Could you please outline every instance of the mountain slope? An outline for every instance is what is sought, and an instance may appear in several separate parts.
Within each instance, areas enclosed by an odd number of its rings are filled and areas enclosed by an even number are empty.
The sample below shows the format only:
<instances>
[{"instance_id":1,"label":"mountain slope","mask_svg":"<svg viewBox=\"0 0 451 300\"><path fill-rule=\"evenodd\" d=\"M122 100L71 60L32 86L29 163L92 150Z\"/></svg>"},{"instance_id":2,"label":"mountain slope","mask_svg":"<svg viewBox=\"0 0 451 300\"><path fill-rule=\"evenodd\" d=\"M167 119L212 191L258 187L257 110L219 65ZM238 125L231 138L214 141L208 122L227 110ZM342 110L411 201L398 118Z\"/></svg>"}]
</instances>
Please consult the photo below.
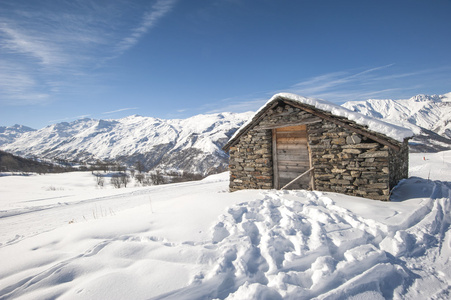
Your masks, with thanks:
<instances>
[{"instance_id":1,"label":"mountain slope","mask_svg":"<svg viewBox=\"0 0 451 300\"><path fill-rule=\"evenodd\" d=\"M364 101L351 101L343 104L344 107L357 112L398 125L412 129L415 134L414 138L410 140L411 150L421 152L430 152L451 149L451 92L443 95L418 95L408 99L395 100L387 99L372 99Z\"/></svg>"},{"instance_id":2,"label":"mountain slope","mask_svg":"<svg viewBox=\"0 0 451 300\"><path fill-rule=\"evenodd\" d=\"M36 130L26 126L16 124L10 127L4 126L0 126L0 146L11 143L13 142L23 134L27 132L31 132Z\"/></svg>"},{"instance_id":3,"label":"mountain slope","mask_svg":"<svg viewBox=\"0 0 451 300\"><path fill-rule=\"evenodd\" d=\"M51 125L37 131L23 126L0 127L0 149L17 155L50 159L61 159L86 162L92 162L99 160L119 162L130 166L140 161L147 169L157 168L167 170L184 170L189 172L206 174L213 170L224 168L228 165L228 157L221 148L241 125L250 118L253 113L249 112L240 114L230 113L199 115L186 119L165 120L151 117L131 116L116 120L104 120L82 119L70 123L64 122ZM412 152L433 152L451 149L451 93L443 95L418 95L409 99L397 100L386 99L382 100L353 101L342 104L346 108L376 118L412 129L416 136L409 141Z\"/></svg>"},{"instance_id":4,"label":"mountain slope","mask_svg":"<svg viewBox=\"0 0 451 300\"><path fill-rule=\"evenodd\" d=\"M135 115L116 120L104 120L82 119L69 123L65 122L51 125L37 131L24 133L13 142L2 147L3 150L24 156L31 154L41 158L74 160L81 161L112 160L131 165L139 161L148 168L175 169L201 173L207 173L210 168L219 168L227 166L227 155L220 149L241 124L249 118L250 113L224 113L220 114L200 115L185 119L166 120Z\"/></svg>"}]
</instances>

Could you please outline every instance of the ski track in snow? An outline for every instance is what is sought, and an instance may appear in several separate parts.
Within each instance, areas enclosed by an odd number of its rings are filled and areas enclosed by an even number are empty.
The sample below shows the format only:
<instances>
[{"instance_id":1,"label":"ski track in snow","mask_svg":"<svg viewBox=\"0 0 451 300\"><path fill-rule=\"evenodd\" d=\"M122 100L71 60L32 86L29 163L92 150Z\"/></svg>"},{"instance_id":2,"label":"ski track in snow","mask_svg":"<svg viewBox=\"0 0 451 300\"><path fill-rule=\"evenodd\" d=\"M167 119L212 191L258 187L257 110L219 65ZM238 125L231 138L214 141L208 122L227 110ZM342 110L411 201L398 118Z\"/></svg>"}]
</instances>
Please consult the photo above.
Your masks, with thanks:
<instances>
[{"instance_id":1,"label":"ski track in snow","mask_svg":"<svg viewBox=\"0 0 451 300\"><path fill-rule=\"evenodd\" d=\"M117 210L128 209L149 203L150 199L150 195L157 193L163 193L167 190L178 188L187 188L203 183L195 182L186 182L173 185L166 185L154 186L141 190L121 193L113 196L106 196L71 202L59 202L49 205L40 205L22 208L0 211L0 219L2 223L2 227L0 230L0 248L9 245L16 243L28 237L52 230L66 224L72 220L85 220L101 218L110 215L114 215ZM39 214L39 218L35 217L35 214ZM17 227L21 223L26 225ZM43 224L42 220L47 220ZM7 228L15 228L10 230ZM60 199L60 196L55 199Z\"/></svg>"},{"instance_id":2,"label":"ski track in snow","mask_svg":"<svg viewBox=\"0 0 451 300\"><path fill-rule=\"evenodd\" d=\"M384 219L358 213L341 205L343 198L338 194L309 191L266 191L223 193L224 184L218 179L153 187L121 194L42 207L38 206L1 216L2 231L14 234L0 248L6 254L10 246L23 250L15 255L31 255L30 259L23 256L23 267L9 266L7 271L0 271L0 299L74 299L121 299L126 298L143 299L449 299L451 294L451 268L449 259L451 252L451 182L426 180L418 177L412 177L401 182L394 192L392 207L413 198L419 199L414 209L408 211L408 215L393 221L401 211L394 209ZM177 196L185 201L199 198L200 205L205 205L205 199L218 198L221 193L227 198L251 198L231 206L212 224L210 233L205 239L193 240L191 234L180 240L171 239L167 229L154 228L159 216L172 218L161 210L151 218L140 216L134 208L142 211L150 196L158 200L155 205L182 205L181 201L172 199ZM121 211L129 209L134 223L120 222L124 215L81 223L66 236L62 234L69 219L91 212L95 203ZM367 200L369 209L386 207L373 200L359 199L359 203ZM189 204L195 219L204 213ZM172 279L161 284L161 278ZM58 233L44 234L54 229Z\"/></svg>"},{"instance_id":3,"label":"ski track in snow","mask_svg":"<svg viewBox=\"0 0 451 300\"><path fill-rule=\"evenodd\" d=\"M430 201L416 211L402 225L388 226L371 219L365 219L337 205L329 198L318 192L299 191L295 192L262 192L263 199L240 204L230 209L213 228L212 244L203 246L209 249L217 249L221 254L208 272L198 274L190 286L154 299L310 299L344 299L357 295L373 299L418 299L422 297L421 289L415 281L420 275L424 278L433 277L445 286L432 299L444 299L451 293L451 285L444 273L434 270L443 263L449 264L448 259L439 255L444 246L448 254L451 246L449 228L451 222L450 207L451 189L443 182L434 182ZM423 256L431 257L438 265L423 264L421 260L426 261ZM292 196L309 199L304 203L291 200Z\"/></svg>"}]
</instances>

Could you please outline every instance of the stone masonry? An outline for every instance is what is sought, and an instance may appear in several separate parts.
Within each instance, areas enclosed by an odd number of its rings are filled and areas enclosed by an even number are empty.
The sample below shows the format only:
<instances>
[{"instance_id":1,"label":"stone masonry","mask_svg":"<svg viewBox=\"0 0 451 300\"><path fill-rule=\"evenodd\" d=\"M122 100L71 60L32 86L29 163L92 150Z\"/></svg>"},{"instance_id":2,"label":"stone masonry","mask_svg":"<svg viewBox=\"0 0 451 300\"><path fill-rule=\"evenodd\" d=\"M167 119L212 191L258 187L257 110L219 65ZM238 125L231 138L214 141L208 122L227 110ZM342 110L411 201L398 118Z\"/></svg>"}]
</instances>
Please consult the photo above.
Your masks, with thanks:
<instances>
[{"instance_id":1,"label":"stone masonry","mask_svg":"<svg viewBox=\"0 0 451 300\"><path fill-rule=\"evenodd\" d=\"M251 128L229 149L230 159L230 190L234 191L242 189L273 189L272 132L271 128L289 126L303 122L307 123L308 145L311 157L311 164L314 168L312 175L314 179L312 189L323 191L335 192L381 200L389 200L391 189L403 178L407 178L408 168L408 152L407 141L401 143L391 140L391 142L399 147L399 151L374 141L363 135L329 121L316 116L299 108L281 102L279 105L267 110ZM347 120L341 120L354 126L355 124Z\"/></svg>"}]
</instances>

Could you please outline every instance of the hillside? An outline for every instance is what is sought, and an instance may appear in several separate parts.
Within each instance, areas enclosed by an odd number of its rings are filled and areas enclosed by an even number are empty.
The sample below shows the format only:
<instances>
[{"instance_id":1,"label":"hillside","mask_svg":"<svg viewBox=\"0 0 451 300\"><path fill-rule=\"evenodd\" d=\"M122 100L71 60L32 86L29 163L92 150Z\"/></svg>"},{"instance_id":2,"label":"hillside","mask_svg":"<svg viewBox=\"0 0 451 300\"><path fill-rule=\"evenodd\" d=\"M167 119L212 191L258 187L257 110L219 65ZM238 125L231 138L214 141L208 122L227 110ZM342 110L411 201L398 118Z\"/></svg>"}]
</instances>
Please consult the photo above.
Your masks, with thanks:
<instances>
[{"instance_id":1,"label":"hillside","mask_svg":"<svg viewBox=\"0 0 451 300\"><path fill-rule=\"evenodd\" d=\"M23 134L27 132L31 132L36 130L29 127L21 125L15 124L15 125L8 127L4 126L0 126L0 146L14 142L17 139Z\"/></svg>"},{"instance_id":2,"label":"hillside","mask_svg":"<svg viewBox=\"0 0 451 300\"><path fill-rule=\"evenodd\" d=\"M228 162L228 157L221 148L239 127L251 117L252 113L228 113L199 115L186 119L172 119L167 120L136 115L116 120L104 120L84 119L54 124L38 130L16 125L12 127L0 127L0 149L21 156L84 162L94 162L98 160L116 162L131 166L139 162L147 169L182 170L192 173L206 174L226 169ZM410 141L410 151L415 152L433 152L451 149L451 93L443 95L418 95L409 99L393 100L389 99L346 102L343 107L388 122L410 128L416 134Z\"/></svg>"},{"instance_id":3,"label":"hillside","mask_svg":"<svg viewBox=\"0 0 451 300\"><path fill-rule=\"evenodd\" d=\"M56 165L51 163L38 161L36 160L23 158L0 150L0 172L25 173L31 172L36 173L53 173L73 171L74 169L70 167L66 166Z\"/></svg>"},{"instance_id":4,"label":"hillside","mask_svg":"<svg viewBox=\"0 0 451 300\"><path fill-rule=\"evenodd\" d=\"M221 149L230 137L249 117L250 113L224 113L220 114L199 115L186 119L180 119L166 120L135 115L116 120L105 120L81 119L70 123L64 122L51 125L36 131L24 133L12 142L1 147L6 151L23 156L31 156L50 159L61 159L72 161L94 162L98 160L119 162L130 166L139 161L148 169L157 168L168 170L174 169L187 171L193 173L207 173L213 169L220 169L227 166L227 156Z\"/></svg>"},{"instance_id":5,"label":"hillside","mask_svg":"<svg viewBox=\"0 0 451 300\"><path fill-rule=\"evenodd\" d=\"M201 181L146 187L116 189L109 185L101 189L96 186L93 173L85 172L41 175L0 177L0 256L2 260L0 271L0 299L228 299L449 299L451 276L451 188L451 151L431 154L410 154L410 178L401 182L392 194L392 202L384 202L334 193L300 190L285 191L267 190L250 190L228 193L228 173L211 176Z\"/></svg>"}]
</instances>

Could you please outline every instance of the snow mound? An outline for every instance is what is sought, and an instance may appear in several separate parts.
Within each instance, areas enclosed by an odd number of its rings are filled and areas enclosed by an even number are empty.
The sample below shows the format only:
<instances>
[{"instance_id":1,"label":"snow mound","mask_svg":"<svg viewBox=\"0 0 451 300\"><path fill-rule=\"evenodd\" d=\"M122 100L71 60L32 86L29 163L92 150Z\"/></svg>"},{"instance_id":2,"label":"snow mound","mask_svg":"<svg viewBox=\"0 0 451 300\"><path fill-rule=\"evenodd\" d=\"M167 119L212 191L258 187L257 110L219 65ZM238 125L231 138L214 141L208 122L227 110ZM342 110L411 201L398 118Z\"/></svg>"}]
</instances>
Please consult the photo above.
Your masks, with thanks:
<instances>
[{"instance_id":1,"label":"snow mound","mask_svg":"<svg viewBox=\"0 0 451 300\"><path fill-rule=\"evenodd\" d=\"M451 183L449 171L451 152L411 155L409 160L415 176L401 182L392 193L393 202L384 202L332 193L305 191L251 190L227 193L228 173L219 174L200 181L139 188L97 190L89 172L21 177L0 177L0 258L0 299L262 299L448 299L451 292ZM56 189L41 189L51 183Z\"/></svg>"},{"instance_id":2,"label":"snow mound","mask_svg":"<svg viewBox=\"0 0 451 300\"><path fill-rule=\"evenodd\" d=\"M210 270L197 274L191 285L157 299L209 299L213 298L228 299L373 299L402 298L410 288L419 298L422 292L412 287L412 282L416 276L408 267L411 260L415 261L439 243L438 253L450 253L449 232L450 190L445 184L434 183L433 196L439 198L428 208L415 211L409 221L394 225L363 217L337 204L323 193L303 191L278 191L262 192L262 199L242 203L228 209L227 213L221 216L212 230L212 243L203 247L217 250L220 254ZM438 257L447 264L447 254ZM449 238L447 243L443 243L445 235ZM404 182L411 188L411 183Z\"/></svg>"}]
</instances>

